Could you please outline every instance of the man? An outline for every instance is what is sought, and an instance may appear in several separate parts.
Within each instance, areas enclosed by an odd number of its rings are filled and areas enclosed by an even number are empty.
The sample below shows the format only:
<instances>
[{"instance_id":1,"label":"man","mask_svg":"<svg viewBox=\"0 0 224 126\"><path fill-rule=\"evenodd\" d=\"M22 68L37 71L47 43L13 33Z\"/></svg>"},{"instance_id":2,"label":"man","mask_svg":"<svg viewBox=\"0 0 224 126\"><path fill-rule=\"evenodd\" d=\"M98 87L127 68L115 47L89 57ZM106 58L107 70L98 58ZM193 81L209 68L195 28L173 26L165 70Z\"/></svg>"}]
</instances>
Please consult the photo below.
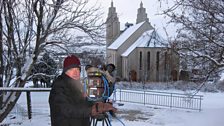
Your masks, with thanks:
<instances>
[{"instance_id":1,"label":"man","mask_svg":"<svg viewBox=\"0 0 224 126\"><path fill-rule=\"evenodd\" d=\"M87 101L84 94L82 85L80 82L80 61L76 56L72 55L65 58L63 66L63 71L61 75L55 80L52 86L52 89L50 93L49 100L50 107L51 121L51 125L54 126L90 126L90 116L94 117L102 113L110 111L116 111L116 110L111 104L107 103L102 103L102 102L95 104L93 104Z\"/></svg>"}]
</instances>

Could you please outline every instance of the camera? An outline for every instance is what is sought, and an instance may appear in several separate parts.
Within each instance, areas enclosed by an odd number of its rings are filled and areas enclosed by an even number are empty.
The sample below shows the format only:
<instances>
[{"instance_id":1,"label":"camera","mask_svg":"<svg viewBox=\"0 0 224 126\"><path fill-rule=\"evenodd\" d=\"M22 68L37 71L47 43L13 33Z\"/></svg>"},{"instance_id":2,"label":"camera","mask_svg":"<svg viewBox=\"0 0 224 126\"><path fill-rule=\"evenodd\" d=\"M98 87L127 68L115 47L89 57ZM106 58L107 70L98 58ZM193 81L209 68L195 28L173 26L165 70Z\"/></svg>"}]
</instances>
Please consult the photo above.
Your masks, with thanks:
<instances>
[{"instance_id":1,"label":"camera","mask_svg":"<svg viewBox=\"0 0 224 126\"><path fill-rule=\"evenodd\" d=\"M87 100L90 101L94 102L105 101L110 97L114 90L115 78L114 74L113 73L115 69L115 67L113 64L109 64L107 65L102 67L96 67L89 65L88 64L85 68L87 75L87 76L84 80L84 90L87 97Z\"/></svg>"}]
</instances>

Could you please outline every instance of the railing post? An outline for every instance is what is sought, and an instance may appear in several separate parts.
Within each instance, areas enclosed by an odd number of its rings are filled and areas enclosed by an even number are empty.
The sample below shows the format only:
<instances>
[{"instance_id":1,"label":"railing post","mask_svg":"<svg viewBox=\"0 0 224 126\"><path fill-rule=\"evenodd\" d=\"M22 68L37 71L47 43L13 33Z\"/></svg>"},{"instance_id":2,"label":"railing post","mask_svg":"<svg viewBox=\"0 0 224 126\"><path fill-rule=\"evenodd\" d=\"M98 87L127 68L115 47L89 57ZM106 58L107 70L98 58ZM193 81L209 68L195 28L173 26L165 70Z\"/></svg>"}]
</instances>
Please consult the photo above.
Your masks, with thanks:
<instances>
[{"instance_id":1,"label":"railing post","mask_svg":"<svg viewBox=\"0 0 224 126\"><path fill-rule=\"evenodd\" d=\"M145 96L146 94L144 90L144 92L144 106L145 104Z\"/></svg>"},{"instance_id":2,"label":"railing post","mask_svg":"<svg viewBox=\"0 0 224 126\"><path fill-rule=\"evenodd\" d=\"M201 110L201 108L202 96L200 96L200 100L199 107L199 113Z\"/></svg>"},{"instance_id":3,"label":"railing post","mask_svg":"<svg viewBox=\"0 0 224 126\"><path fill-rule=\"evenodd\" d=\"M120 89L120 103L121 101L121 87Z\"/></svg>"},{"instance_id":4,"label":"railing post","mask_svg":"<svg viewBox=\"0 0 224 126\"><path fill-rule=\"evenodd\" d=\"M25 92L27 93L27 105L28 115L28 119L31 119L32 117L31 103L31 100L30 91Z\"/></svg>"},{"instance_id":5,"label":"railing post","mask_svg":"<svg viewBox=\"0 0 224 126\"><path fill-rule=\"evenodd\" d=\"M3 105L3 91L0 91L0 109L2 109ZM0 73L1 71L0 78L0 87L3 87L3 78L2 80L3 74L2 75L3 70L1 68ZM2 63L1 62L1 64L2 64ZM5 92L4 91L4 93L5 93Z\"/></svg>"},{"instance_id":6,"label":"railing post","mask_svg":"<svg viewBox=\"0 0 224 126\"><path fill-rule=\"evenodd\" d=\"M172 108L172 100L173 94L171 92L171 96L169 97L171 97L170 104L170 108Z\"/></svg>"},{"instance_id":7,"label":"railing post","mask_svg":"<svg viewBox=\"0 0 224 126\"><path fill-rule=\"evenodd\" d=\"M117 92L117 89L115 88L113 97L113 101L116 102L117 100L116 96Z\"/></svg>"},{"instance_id":8,"label":"railing post","mask_svg":"<svg viewBox=\"0 0 224 126\"><path fill-rule=\"evenodd\" d=\"M3 105L3 91L1 91L0 94L0 109L2 109Z\"/></svg>"}]
</instances>

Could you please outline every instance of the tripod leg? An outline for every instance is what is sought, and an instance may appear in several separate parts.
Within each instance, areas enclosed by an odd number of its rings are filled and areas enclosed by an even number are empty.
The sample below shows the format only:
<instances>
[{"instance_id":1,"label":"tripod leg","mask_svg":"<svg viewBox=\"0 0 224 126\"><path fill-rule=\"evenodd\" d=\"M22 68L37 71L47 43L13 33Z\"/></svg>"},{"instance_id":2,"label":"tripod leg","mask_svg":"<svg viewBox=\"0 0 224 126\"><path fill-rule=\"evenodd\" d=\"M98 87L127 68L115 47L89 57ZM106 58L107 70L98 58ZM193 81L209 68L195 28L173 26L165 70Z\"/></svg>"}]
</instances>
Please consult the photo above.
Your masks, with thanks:
<instances>
[{"instance_id":1,"label":"tripod leg","mask_svg":"<svg viewBox=\"0 0 224 126\"><path fill-rule=\"evenodd\" d=\"M89 121L90 121L90 126L92 125L92 123L93 119L91 117Z\"/></svg>"},{"instance_id":2,"label":"tripod leg","mask_svg":"<svg viewBox=\"0 0 224 126\"><path fill-rule=\"evenodd\" d=\"M108 117L107 117L104 119L107 125L107 126L111 126L110 119L109 121Z\"/></svg>"},{"instance_id":3,"label":"tripod leg","mask_svg":"<svg viewBox=\"0 0 224 126\"><path fill-rule=\"evenodd\" d=\"M92 125L93 120L94 119L90 118L90 126Z\"/></svg>"},{"instance_id":4,"label":"tripod leg","mask_svg":"<svg viewBox=\"0 0 224 126\"><path fill-rule=\"evenodd\" d=\"M97 118L94 126L97 126L98 119L97 121Z\"/></svg>"},{"instance_id":5,"label":"tripod leg","mask_svg":"<svg viewBox=\"0 0 224 126\"><path fill-rule=\"evenodd\" d=\"M91 126L97 126L98 121L102 121L102 126L107 126L111 126L111 125L110 121L108 117L104 117L103 119L91 118L91 124L94 124ZM105 125L105 124L106 124L107 125Z\"/></svg>"},{"instance_id":6,"label":"tripod leg","mask_svg":"<svg viewBox=\"0 0 224 126\"><path fill-rule=\"evenodd\" d=\"M97 120L95 118L91 118L91 122L92 126L97 126Z\"/></svg>"}]
</instances>

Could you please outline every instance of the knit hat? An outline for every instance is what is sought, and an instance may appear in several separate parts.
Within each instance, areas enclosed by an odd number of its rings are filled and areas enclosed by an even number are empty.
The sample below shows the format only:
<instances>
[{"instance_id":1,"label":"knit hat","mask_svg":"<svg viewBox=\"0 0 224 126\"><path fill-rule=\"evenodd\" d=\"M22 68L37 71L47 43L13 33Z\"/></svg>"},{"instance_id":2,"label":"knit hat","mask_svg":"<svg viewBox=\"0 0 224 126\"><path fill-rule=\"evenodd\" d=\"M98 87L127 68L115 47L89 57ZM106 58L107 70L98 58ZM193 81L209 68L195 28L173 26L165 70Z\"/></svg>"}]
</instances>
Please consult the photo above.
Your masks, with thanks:
<instances>
[{"instance_id":1,"label":"knit hat","mask_svg":"<svg viewBox=\"0 0 224 126\"><path fill-rule=\"evenodd\" d=\"M63 72L66 72L68 69L77 67L80 68L80 61L75 55L71 55L67 57L64 59L63 70Z\"/></svg>"}]
</instances>

